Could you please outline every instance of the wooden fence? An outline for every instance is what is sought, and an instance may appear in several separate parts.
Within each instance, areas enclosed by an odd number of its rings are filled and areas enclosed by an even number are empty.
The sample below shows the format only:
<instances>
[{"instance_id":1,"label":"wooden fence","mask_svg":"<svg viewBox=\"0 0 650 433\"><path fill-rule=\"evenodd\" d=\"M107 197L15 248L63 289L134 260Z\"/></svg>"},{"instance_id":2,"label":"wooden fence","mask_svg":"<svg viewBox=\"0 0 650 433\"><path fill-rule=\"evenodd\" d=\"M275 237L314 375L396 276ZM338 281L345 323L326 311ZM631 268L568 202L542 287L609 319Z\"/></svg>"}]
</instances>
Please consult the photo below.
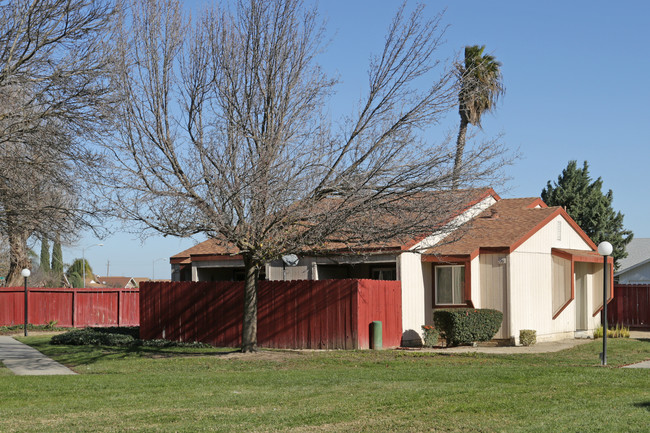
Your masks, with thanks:
<instances>
[{"instance_id":1,"label":"wooden fence","mask_svg":"<svg viewBox=\"0 0 650 433\"><path fill-rule=\"evenodd\" d=\"M616 284L614 287L614 298L608 305L608 323L611 325L619 324L635 328L650 328L650 285L622 284Z\"/></svg>"},{"instance_id":2,"label":"wooden fence","mask_svg":"<svg viewBox=\"0 0 650 433\"><path fill-rule=\"evenodd\" d=\"M85 288L81 289L59 288L28 288L28 320L30 324L42 325L55 321L59 327L114 326L139 326L139 290L119 288L115 289L103 289ZM24 288L20 287L0 288L0 326L24 324Z\"/></svg>"},{"instance_id":3,"label":"wooden fence","mask_svg":"<svg viewBox=\"0 0 650 433\"><path fill-rule=\"evenodd\" d=\"M382 321L384 347L396 347L400 344L402 332L401 309L401 283L396 281L358 280L326 280L322 281L260 281L258 296L258 345L262 347L328 349L361 349L369 347L370 324L374 321ZM241 343L244 282L144 282L140 288L140 336L145 339L163 338L180 341L198 341L224 347L239 347Z\"/></svg>"}]
</instances>

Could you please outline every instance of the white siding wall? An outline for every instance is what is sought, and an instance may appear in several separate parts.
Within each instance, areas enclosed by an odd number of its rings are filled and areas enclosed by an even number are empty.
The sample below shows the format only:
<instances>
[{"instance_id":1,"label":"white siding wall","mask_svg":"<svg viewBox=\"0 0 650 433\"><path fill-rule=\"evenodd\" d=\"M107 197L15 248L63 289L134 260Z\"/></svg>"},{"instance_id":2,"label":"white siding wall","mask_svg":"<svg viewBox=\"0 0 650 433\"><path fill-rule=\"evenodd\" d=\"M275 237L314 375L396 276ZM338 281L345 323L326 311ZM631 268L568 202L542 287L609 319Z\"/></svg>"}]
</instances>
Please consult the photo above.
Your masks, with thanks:
<instances>
[{"instance_id":1,"label":"white siding wall","mask_svg":"<svg viewBox=\"0 0 650 433\"><path fill-rule=\"evenodd\" d=\"M400 279L402 284L402 310L403 344L408 345L410 340L414 344L421 344L421 326L427 323L427 316L431 322L432 309L431 296L431 264L422 263L420 253L404 252L399 256L398 263L398 279Z\"/></svg>"},{"instance_id":2,"label":"white siding wall","mask_svg":"<svg viewBox=\"0 0 650 433\"><path fill-rule=\"evenodd\" d=\"M538 341L558 339L566 337L572 337L575 330L575 302L570 303L556 319L552 321L552 269L551 248L563 248L585 250L592 250L588 245L561 216L558 216L516 249L510 256L509 261L510 303L510 330L511 338L518 342L519 330L524 329L533 329L537 331L537 337ZM558 220L560 224L561 239L558 239Z\"/></svg>"},{"instance_id":3,"label":"white siding wall","mask_svg":"<svg viewBox=\"0 0 650 433\"><path fill-rule=\"evenodd\" d=\"M480 262L479 255L472 260L470 264L471 282L471 298L473 302L475 308L483 308L484 301L481 297L480 274Z\"/></svg>"}]
</instances>

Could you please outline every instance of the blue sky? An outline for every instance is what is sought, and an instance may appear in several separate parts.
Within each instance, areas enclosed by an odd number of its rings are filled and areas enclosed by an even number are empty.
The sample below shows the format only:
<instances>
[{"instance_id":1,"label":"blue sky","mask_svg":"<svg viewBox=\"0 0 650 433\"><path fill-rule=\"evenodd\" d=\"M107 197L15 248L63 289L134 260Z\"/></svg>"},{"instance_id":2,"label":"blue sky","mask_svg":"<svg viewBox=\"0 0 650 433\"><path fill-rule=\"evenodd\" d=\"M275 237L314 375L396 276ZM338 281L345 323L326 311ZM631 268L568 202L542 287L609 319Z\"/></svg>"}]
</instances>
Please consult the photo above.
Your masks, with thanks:
<instances>
[{"instance_id":1,"label":"blue sky","mask_svg":"<svg viewBox=\"0 0 650 433\"><path fill-rule=\"evenodd\" d=\"M645 194L650 160L650 82L648 78L650 69L650 32L646 23L650 13L650 2L562 1L526 2L512 0L495 2L477 1L426 2L426 14L432 16L446 8L443 22L448 25L445 44L438 54L444 59L458 55L465 45L481 44L501 62L506 91L495 112L484 117L482 135L488 138L503 132L505 144L522 155L507 172L510 179L501 197L537 197L548 180L555 181L569 160L588 161L592 178L603 177L605 191L612 188L614 195L614 208L625 214L624 225L638 237L650 237L650 201ZM387 0L357 1L328 0L321 2L319 9L328 22L327 27L331 43L321 60L324 70L341 78L336 104L356 100L363 90L369 55L381 49L385 30L400 2ZM65 262L81 256L81 248L102 242L105 246L86 249L86 256L96 273L106 274L106 262L110 260L110 275L150 277L155 259L155 278L169 278L168 260L161 260L192 246L203 238L185 239L151 237L144 244L133 234L116 234L102 241L86 235L76 246L64 249ZM458 123L458 112L451 112L432 133L443 137L449 133L454 134ZM193 6L202 2L185 2Z\"/></svg>"}]
</instances>

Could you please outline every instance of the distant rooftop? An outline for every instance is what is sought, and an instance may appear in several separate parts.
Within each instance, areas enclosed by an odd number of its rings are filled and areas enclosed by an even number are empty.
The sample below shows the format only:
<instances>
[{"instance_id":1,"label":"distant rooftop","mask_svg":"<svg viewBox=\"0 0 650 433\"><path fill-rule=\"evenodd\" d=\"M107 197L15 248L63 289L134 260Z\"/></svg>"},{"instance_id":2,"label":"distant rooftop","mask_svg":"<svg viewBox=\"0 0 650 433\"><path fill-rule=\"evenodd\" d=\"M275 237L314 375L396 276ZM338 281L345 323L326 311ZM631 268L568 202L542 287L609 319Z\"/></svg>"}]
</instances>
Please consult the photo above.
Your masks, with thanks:
<instances>
[{"instance_id":1,"label":"distant rooftop","mask_svg":"<svg viewBox=\"0 0 650 433\"><path fill-rule=\"evenodd\" d=\"M646 262L650 261L650 238L633 238L631 242L626 247L626 251L628 252L628 256L620 261L620 267L616 274L619 274Z\"/></svg>"}]
</instances>

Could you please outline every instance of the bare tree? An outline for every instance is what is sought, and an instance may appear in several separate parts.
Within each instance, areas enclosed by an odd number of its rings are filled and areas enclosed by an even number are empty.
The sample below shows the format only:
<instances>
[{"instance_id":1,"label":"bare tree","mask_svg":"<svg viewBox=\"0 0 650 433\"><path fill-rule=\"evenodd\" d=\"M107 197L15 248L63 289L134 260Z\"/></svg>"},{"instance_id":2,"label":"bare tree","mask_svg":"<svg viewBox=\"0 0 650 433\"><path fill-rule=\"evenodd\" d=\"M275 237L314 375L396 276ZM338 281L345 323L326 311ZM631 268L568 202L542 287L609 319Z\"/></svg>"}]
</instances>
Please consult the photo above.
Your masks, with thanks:
<instances>
[{"instance_id":1,"label":"bare tree","mask_svg":"<svg viewBox=\"0 0 650 433\"><path fill-rule=\"evenodd\" d=\"M427 21L421 6L409 14L401 7L389 27L382 52L370 60L367 94L353 111L334 127L323 113L336 84L319 67L315 59L322 48L323 30L316 11L306 8L301 0L240 0L233 11L208 10L193 24L183 16L179 2L147 0L132 3L132 16L123 19L120 30L118 79L122 113L119 139L106 144L106 161L112 161L112 170L107 170L101 195L109 198L121 216L162 234L180 236L202 233L227 243L244 259L246 274L242 351L257 349L257 282L262 264L288 253L317 253L334 246L353 250L443 230L451 212L457 210L463 194L444 193L451 186L454 151L448 140L434 144L423 135L455 102L453 73L444 69L436 56L444 31L439 15ZM503 149L495 142L468 153L463 164L463 183L468 186L491 182L502 166ZM417 86L424 82L433 83L426 89Z\"/></svg>"},{"instance_id":2,"label":"bare tree","mask_svg":"<svg viewBox=\"0 0 650 433\"><path fill-rule=\"evenodd\" d=\"M76 193L80 188L76 175L70 175L72 165L92 161L83 145L94 139L97 133L110 128L111 87L108 72L112 63L108 46L110 22L114 14L115 6L111 0L0 0L0 94L3 104L0 108L0 143L2 155L0 162L0 231L5 234L10 245L10 270L7 278L9 285L16 282L21 268L29 265L26 240L35 233L49 234L59 228L62 235L70 234L79 224L81 214Z\"/></svg>"},{"instance_id":3,"label":"bare tree","mask_svg":"<svg viewBox=\"0 0 650 433\"><path fill-rule=\"evenodd\" d=\"M20 138L23 133L36 131L44 120L56 119L67 129L77 132L89 133L103 120L105 101L111 87L105 72L110 65L110 57L106 55L109 24L114 12L114 3L109 0L13 0L0 2L0 94L5 98L20 93L20 110L3 110L0 114L0 143Z\"/></svg>"},{"instance_id":4,"label":"bare tree","mask_svg":"<svg viewBox=\"0 0 650 433\"><path fill-rule=\"evenodd\" d=\"M78 184L74 171L62 157L61 146L57 141L62 138L47 134L48 129L43 127L42 134L30 135L34 138L38 137L39 143L4 143L1 149L0 180L0 233L6 235L10 249L10 264L6 282L10 285L20 284L20 270L26 267L31 268L28 253L27 241L33 235L53 238L58 234L63 234L66 239L73 235L78 228L85 225L86 221L81 215L78 194Z\"/></svg>"}]
</instances>

